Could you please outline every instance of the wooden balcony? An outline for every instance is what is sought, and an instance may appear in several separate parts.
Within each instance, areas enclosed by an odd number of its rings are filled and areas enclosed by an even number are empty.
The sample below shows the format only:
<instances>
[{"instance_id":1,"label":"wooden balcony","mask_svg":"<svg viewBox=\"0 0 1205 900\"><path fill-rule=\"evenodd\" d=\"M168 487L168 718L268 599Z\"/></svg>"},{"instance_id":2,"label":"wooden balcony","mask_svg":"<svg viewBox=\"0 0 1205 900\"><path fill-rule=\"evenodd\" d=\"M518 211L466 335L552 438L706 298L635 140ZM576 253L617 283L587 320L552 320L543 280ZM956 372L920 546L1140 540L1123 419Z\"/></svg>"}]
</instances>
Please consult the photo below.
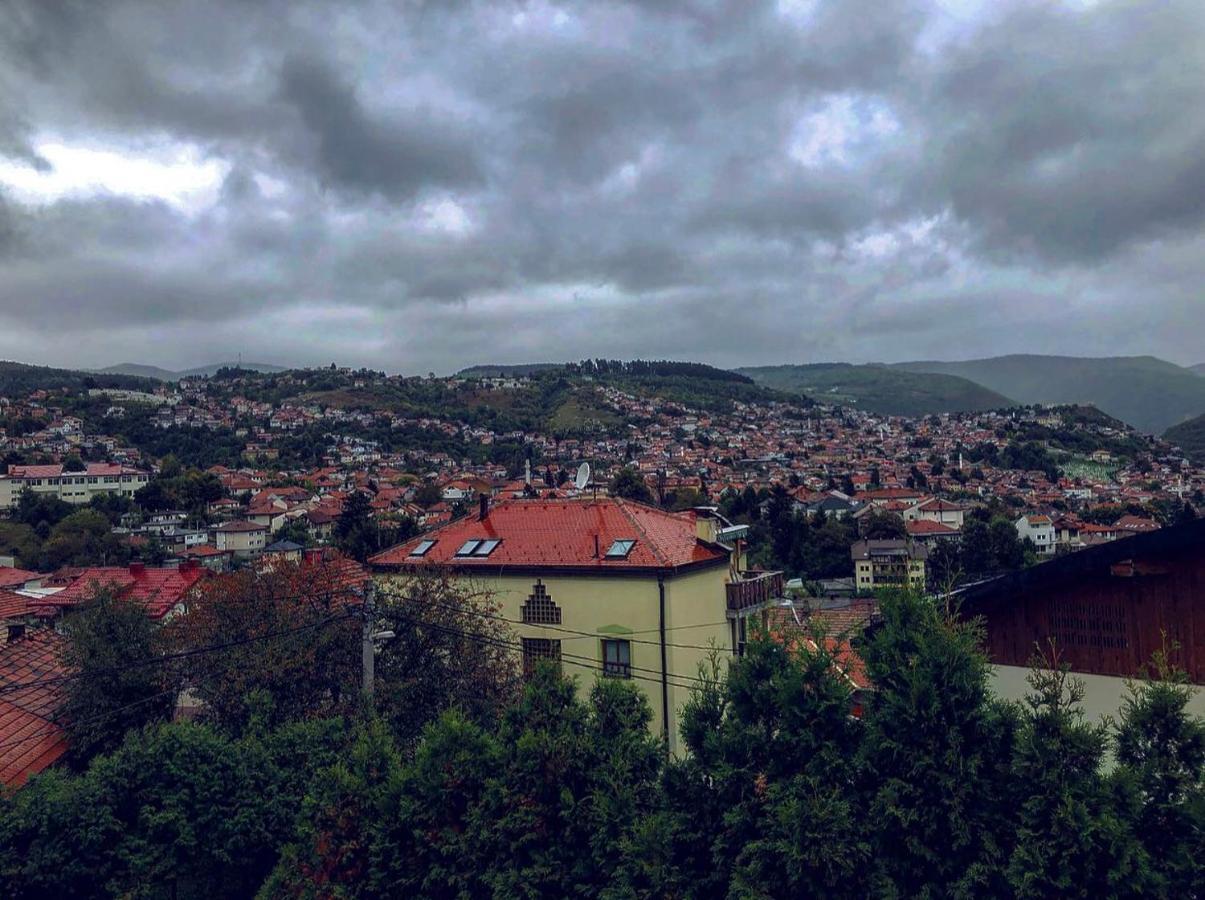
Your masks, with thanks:
<instances>
[{"instance_id":1,"label":"wooden balcony","mask_svg":"<svg viewBox=\"0 0 1205 900\"><path fill-rule=\"evenodd\" d=\"M729 611L739 611L758 607L783 597L785 593L783 572L770 572L744 573L738 581L726 583L727 607Z\"/></svg>"}]
</instances>

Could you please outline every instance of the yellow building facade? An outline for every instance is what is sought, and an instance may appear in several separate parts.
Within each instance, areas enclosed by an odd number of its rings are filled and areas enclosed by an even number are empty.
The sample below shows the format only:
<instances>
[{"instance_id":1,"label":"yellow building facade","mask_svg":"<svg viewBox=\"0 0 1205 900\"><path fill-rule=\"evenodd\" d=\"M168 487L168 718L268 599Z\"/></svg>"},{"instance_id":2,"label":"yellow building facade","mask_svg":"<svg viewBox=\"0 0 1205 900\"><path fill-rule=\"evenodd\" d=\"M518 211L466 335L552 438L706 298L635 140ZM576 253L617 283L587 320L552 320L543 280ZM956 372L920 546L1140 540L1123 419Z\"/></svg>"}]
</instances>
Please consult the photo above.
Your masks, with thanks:
<instances>
[{"instance_id":1,"label":"yellow building facade","mask_svg":"<svg viewBox=\"0 0 1205 900\"><path fill-rule=\"evenodd\" d=\"M670 753L681 751L677 720L713 647L725 661L742 645L750 617L781 596L782 579L778 573L745 574L737 530L704 513L673 514L630 502L610 499L593 501L504 501L480 516L459 520L376 556L372 562L381 578L403 578L422 565L444 565L471 590L491 594L515 636L516 665L532 666L540 658L558 659L563 673L574 678L584 695L599 677L629 678L644 691L653 710L653 729L667 738Z\"/></svg>"}]
</instances>

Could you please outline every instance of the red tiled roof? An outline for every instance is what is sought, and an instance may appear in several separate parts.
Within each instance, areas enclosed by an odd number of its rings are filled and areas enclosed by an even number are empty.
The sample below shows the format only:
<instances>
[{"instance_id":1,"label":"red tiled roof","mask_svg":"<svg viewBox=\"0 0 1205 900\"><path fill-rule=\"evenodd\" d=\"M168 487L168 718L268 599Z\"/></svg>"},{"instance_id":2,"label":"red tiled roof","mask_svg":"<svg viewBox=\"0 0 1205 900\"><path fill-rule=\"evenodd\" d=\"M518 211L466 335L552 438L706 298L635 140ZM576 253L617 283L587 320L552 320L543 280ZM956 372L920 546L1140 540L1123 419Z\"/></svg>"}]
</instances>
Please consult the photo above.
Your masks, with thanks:
<instances>
[{"instance_id":1,"label":"red tiled roof","mask_svg":"<svg viewBox=\"0 0 1205 900\"><path fill-rule=\"evenodd\" d=\"M188 568L114 567L97 567L85 569L68 587L58 593L29 601L29 607L40 615L49 616L92 600L98 588L111 590L121 597L144 604L150 617L159 619L181 602L189 590L206 574L206 570L194 565Z\"/></svg>"},{"instance_id":2,"label":"red tiled roof","mask_svg":"<svg viewBox=\"0 0 1205 900\"><path fill-rule=\"evenodd\" d=\"M57 722L62 703L61 683L35 685L22 690L10 690L10 686L57 679L67 673L61 658L65 638L49 628L38 628L0 648L0 687L6 688L0 696L0 783L10 788L19 787L31 776L50 766L67 751L66 734Z\"/></svg>"},{"instance_id":3,"label":"red tiled roof","mask_svg":"<svg viewBox=\"0 0 1205 900\"><path fill-rule=\"evenodd\" d=\"M598 571L680 567L728 560L728 552L721 547L704 543L697 539L694 513L671 513L615 497L588 501L506 500L492 506L484 521L472 514L382 552L370 560L372 564L389 566L419 563L442 563L474 568L493 569L506 566L529 567L568 567ZM488 557L456 557L456 552L468 539L500 539L500 543ZM616 540L636 541L625 559L605 559L605 554ZM424 540L435 540L434 546L421 558L409 558L410 550Z\"/></svg>"},{"instance_id":4,"label":"red tiled roof","mask_svg":"<svg viewBox=\"0 0 1205 900\"><path fill-rule=\"evenodd\" d=\"M909 535L918 536L922 535L957 534L958 530L946 524L926 519L916 519L906 522L906 529Z\"/></svg>"},{"instance_id":5,"label":"red tiled roof","mask_svg":"<svg viewBox=\"0 0 1205 900\"><path fill-rule=\"evenodd\" d=\"M11 591L0 589L0 620L20 617L27 614L28 610L26 597Z\"/></svg>"},{"instance_id":6,"label":"red tiled roof","mask_svg":"<svg viewBox=\"0 0 1205 900\"><path fill-rule=\"evenodd\" d=\"M39 577L39 573L17 568L7 567L0 567L0 588L5 588L22 585L31 580L35 580Z\"/></svg>"}]
</instances>

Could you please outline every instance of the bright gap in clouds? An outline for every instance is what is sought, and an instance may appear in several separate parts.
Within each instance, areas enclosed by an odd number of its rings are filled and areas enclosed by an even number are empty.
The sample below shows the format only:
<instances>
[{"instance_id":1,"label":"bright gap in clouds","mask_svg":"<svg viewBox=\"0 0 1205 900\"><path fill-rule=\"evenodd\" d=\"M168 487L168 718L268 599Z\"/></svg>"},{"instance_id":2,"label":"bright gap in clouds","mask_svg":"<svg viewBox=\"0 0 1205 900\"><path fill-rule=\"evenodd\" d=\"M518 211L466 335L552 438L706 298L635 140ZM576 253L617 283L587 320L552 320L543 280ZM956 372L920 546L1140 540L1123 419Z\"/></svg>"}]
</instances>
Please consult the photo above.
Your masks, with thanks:
<instances>
[{"instance_id":1,"label":"bright gap in clouds","mask_svg":"<svg viewBox=\"0 0 1205 900\"><path fill-rule=\"evenodd\" d=\"M192 147L178 146L166 152L143 154L69 145L56 142L42 142L34 149L50 166L43 171L29 164L0 157L0 185L8 187L20 201L33 204L53 202L62 198L108 194L144 199L158 199L183 209L199 209L214 202L229 168L227 163L203 156Z\"/></svg>"}]
</instances>

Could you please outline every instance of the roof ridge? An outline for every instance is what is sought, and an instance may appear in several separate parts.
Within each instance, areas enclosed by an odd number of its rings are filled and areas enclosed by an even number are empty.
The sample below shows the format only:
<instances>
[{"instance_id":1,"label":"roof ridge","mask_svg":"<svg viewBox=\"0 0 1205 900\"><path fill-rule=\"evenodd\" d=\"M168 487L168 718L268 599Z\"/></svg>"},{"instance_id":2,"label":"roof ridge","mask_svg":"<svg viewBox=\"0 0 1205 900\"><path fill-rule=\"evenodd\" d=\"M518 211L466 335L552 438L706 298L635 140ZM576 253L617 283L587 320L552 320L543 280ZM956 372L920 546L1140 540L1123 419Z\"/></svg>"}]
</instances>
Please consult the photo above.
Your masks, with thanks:
<instances>
[{"instance_id":1,"label":"roof ridge","mask_svg":"<svg viewBox=\"0 0 1205 900\"><path fill-rule=\"evenodd\" d=\"M645 542L660 566L667 567L668 563L658 547L628 508L623 498L618 497L613 499L617 506L635 529L638 534Z\"/></svg>"}]
</instances>

